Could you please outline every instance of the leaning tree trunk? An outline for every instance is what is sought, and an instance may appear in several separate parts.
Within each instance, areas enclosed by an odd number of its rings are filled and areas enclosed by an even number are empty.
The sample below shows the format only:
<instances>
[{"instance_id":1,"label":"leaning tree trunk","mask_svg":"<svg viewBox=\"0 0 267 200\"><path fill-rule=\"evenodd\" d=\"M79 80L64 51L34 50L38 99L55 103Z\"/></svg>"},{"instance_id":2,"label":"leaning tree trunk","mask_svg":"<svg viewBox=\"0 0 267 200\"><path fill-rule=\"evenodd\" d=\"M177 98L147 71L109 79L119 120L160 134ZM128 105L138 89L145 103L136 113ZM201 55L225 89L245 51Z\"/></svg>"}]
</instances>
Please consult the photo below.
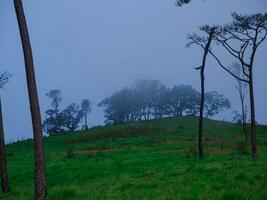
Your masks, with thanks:
<instances>
[{"instance_id":1,"label":"leaning tree trunk","mask_svg":"<svg viewBox=\"0 0 267 200\"><path fill-rule=\"evenodd\" d=\"M31 112L33 131L34 142L35 174L35 199L38 200L45 199L47 195L46 177L45 158L45 154L43 141L42 134L42 126L41 119L37 89L35 77L34 66L31 45L28 31L25 17L22 2L21 0L14 0L14 5L17 17L21 39L24 55L26 73L28 90L29 98Z\"/></svg>"},{"instance_id":2,"label":"leaning tree trunk","mask_svg":"<svg viewBox=\"0 0 267 200\"><path fill-rule=\"evenodd\" d=\"M254 94L253 75L253 71L251 66L250 68L249 77L250 75L249 84L250 101L251 117L251 135L251 139L252 155L252 159L255 160L256 160L257 156L257 152L256 135L256 124L255 109Z\"/></svg>"},{"instance_id":3,"label":"leaning tree trunk","mask_svg":"<svg viewBox=\"0 0 267 200\"><path fill-rule=\"evenodd\" d=\"M2 113L1 98L0 101L0 171L2 186L2 192L5 194L9 193L10 191L8 177L7 168L6 155L5 148L4 133L3 122Z\"/></svg>"},{"instance_id":4,"label":"leaning tree trunk","mask_svg":"<svg viewBox=\"0 0 267 200\"><path fill-rule=\"evenodd\" d=\"M199 153L199 157L201 160L204 156L203 145L203 121L205 98L205 70L207 55L208 55L212 40L214 32L214 30L212 29L209 35L208 41L206 45L205 46L203 58L202 64L200 68L201 87L201 97L200 102L199 127L199 131L198 129L199 134L198 141Z\"/></svg>"}]
</instances>

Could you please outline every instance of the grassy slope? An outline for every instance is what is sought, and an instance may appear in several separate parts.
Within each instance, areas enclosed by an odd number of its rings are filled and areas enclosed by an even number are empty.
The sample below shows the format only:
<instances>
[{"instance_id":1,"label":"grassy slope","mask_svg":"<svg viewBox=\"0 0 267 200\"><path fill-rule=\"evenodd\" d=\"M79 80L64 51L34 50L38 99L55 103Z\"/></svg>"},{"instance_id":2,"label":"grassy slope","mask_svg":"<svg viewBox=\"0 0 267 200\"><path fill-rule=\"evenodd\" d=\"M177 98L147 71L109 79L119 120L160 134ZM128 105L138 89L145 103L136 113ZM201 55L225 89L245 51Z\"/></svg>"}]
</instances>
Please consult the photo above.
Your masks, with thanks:
<instances>
[{"instance_id":1,"label":"grassy slope","mask_svg":"<svg viewBox=\"0 0 267 200\"><path fill-rule=\"evenodd\" d=\"M45 140L47 155L47 168L49 192L49 200L56 200L79 199L84 200L93 199L119 199L123 200L132 199L149 199L154 200L159 199L171 199L175 200L184 199L210 199L223 199L227 200L236 199L240 200L244 199L267 200L267 127L258 128L259 159L255 162L251 161L249 153L241 153L235 148L243 139L241 128L232 124L213 121L206 121L205 130L205 148L206 158L202 161L198 160L196 154L196 140L197 120L193 118L170 118L166 119L125 125L120 125L93 129L86 133L73 134L50 137ZM12 190L12 195L4 197L0 194L0 198L10 200L33 199L33 146L32 141L25 141L14 144L8 145L8 159L10 179Z\"/></svg>"}]
</instances>

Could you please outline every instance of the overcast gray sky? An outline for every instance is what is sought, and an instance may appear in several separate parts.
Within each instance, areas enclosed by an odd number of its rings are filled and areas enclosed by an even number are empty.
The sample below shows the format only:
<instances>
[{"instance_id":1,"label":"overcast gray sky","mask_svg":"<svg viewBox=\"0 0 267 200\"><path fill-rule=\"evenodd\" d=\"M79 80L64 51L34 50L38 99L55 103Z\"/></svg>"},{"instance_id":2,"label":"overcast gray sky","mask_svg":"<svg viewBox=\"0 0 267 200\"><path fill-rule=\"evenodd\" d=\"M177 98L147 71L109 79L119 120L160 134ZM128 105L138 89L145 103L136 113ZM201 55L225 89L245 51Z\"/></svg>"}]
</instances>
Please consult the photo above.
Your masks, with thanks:
<instances>
[{"instance_id":1,"label":"overcast gray sky","mask_svg":"<svg viewBox=\"0 0 267 200\"><path fill-rule=\"evenodd\" d=\"M63 94L63 107L73 102L79 103L84 98L90 98L93 103L93 111L90 115L90 121L91 125L103 124L103 109L95 107L103 98L124 87L130 85L137 79L143 78L150 79L158 79L170 87L177 84L190 84L199 90L199 75L193 68L201 63L202 51L197 48L185 49L186 34L198 31L198 26L205 24L223 24L231 20L230 12L236 12L246 14L252 14L258 12L267 12L267 0L208 0L204 1L194 0L191 4L181 8L175 7L175 0L47 0L43 1L23 0L33 48L40 102L42 113L50 107L50 101L44 94L51 89L60 89ZM0 69L13 73L12 79L1 93L3 105L6 140L32 137L32 132L22 50L12 1L2 1L0 8ZM238 97L233 86L234 80L227 74L222 72L210 58L208 63L207 84L207 90L216 90L230 99L232 103L232 109L220 115L219 118L231 119L232 110L239 110L239 104ZM258 122L267 123L267 108L266 104L267 88L266 74L267 70L267 42L265 42L259 50L255 65L256 111ZM225 61L229 63L233 61L230 57L224 57Z\"/></svg>"}]
</instances>

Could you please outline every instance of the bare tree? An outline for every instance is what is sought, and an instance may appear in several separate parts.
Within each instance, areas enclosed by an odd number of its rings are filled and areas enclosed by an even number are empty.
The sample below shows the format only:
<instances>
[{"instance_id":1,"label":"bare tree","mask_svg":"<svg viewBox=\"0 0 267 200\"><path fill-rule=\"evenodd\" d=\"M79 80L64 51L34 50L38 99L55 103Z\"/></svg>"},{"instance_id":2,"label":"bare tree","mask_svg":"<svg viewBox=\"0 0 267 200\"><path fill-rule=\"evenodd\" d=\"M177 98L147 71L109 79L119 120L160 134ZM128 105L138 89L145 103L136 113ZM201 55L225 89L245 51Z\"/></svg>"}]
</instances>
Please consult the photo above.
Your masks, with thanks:
<instances>
[{"instance_id":1,"label":"bare tree","mask_svg":"<svg viewBox=\"0 0 267 200\"><path fill-rule=\"evenodd\" d=\"M239 15L233 12L232 16L233 18L233 22L221 27L217 27L214 35L214 39L232 56L240 63L244 77L240 77L233 72L230 68L225 65L217 55L211 50L209 52L214 58L217 62L220 67L226 71L232 76L241 81L248 83L249 87L250 107L251 122L250 131L251 136L252 158L255 161L257 157L256 132L256 118L255 113L254 90L254 82L253 77L255 56L259 47L263 42L266 38L267 34L267 14L262 14L260 13L252 15ZM208 33L209 28L205 30Z\"/></svg>"},{"instance_id":2,"label":"bare tree","mask_svg":"<svg viewBox=\"0 0 267 200\"><path fill-rule=\"evenodd\" d=\"M8 178L7 167L6 154L5 147L4 130L3 123L2 110L1 97L0 99L0 172L2 187L2 192L5 194L9 193L10 191L9 183ZM0 75L0 89L4 88L3 87L8 81L11 76L12 75L7 72L5 72Z\"/></svg>"},{"instance_id":3,"label":"bare tree","mask_svg":"<svg viewBox=\"0 0 267 200\"><path fill-rule=\"evenodd\" d=\"M47 194L46 176L45 157L45 153L43 141L42 126L38 96L35 76L33 59L32 54L31 44L24 13L23 5L21 0L14 0L14 4L20 33L24 56L25 65L27 81L29 98L31 112L33 131L34 142L35 174L35 199L40 200L46 198Z\"/></svg>"},{"instance_id":4,"label":"bare tree","mask_svg":"<svg viewBox=\"0 0 267 200\"><path fill-rule=\"evenodd\" d=\"M246 96L247 94L248 85L246 82L236 79L236 83L235 87L238 92L239 98L240 98L241 108L241 112L242 122L243 130L245 135L245 139L246 141L248 140L247 125L247 109L245 103ZM231 67L233 72L234 73L238 76L242 78L245 78L243 73L242 71L242 67L238 62L234 62Z\"/></svg>"},{"instance_id":5,"label":"bare tree","mask_svg":"<svg viewBox=\"0 0 267 200\"><path fill-rule=\"evenodd\" d=\"M203 138L202 140L203 134L203 121L204 115L205 95L205 70L207 57L210 49L213 38L215 28L210 28L209 34L208 38L196 36L198 35L195 34L187 36L190 41L187 45L188 47L193 44L196 44L203 48L204 52L202 61L202 65L199 67L195 68L196 70L200 70L201 90L201 95L199 111L199 120L198 139L199 153L199 157L201 160L204 156L203 147ZM201 29L205 28L206 27L201 27Z\"/></svg>"}]
</instances>

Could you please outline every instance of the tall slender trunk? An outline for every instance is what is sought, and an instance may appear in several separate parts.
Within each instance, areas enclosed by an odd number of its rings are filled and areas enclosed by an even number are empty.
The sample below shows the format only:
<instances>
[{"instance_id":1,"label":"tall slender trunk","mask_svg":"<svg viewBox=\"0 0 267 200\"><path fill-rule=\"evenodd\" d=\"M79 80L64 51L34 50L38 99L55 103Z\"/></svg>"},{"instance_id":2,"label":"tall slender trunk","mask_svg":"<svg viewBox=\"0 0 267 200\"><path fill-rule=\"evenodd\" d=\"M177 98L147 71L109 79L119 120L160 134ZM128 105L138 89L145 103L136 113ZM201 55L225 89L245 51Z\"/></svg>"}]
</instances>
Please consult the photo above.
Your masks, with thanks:
<instances>
[{"instance_id":1,"label":"tall slender trunk","mask_svg":"<svg viewBox=\"0 0 267 200\"><path fill-rule=\"evenodd\" d=\"M202 136L203 138L203 116L204 110L205 94L205 80L204 71L204 67L202 66L200 74L201 80L201 92L200 107L199 124L199 135L198 139L199 151L199 157L201 160L204 156L203 147Z\"/></svg>"},{"instance_id":2,"label":"tall slender trunk","mask_svg":"<svg viewBox=\"0 0 267 200\"><path fill-rule=\"evenodd\" d=\"M199 157L201 160L204 156L203 145L203 117L204 113L205 95L205 68L207 56L208 55L212 40L214 32L214 30L213 28L209 34L209 37L207 42L205 46L203 58L202 64L200 69L201 87L201 93L200 106L199 125L199 131L198 129L199 134L198 141L199 153Z\"/></svg>"},{"instance_id":3,"label":"tall slender trunk","mask_svg":"<svg viewBox=\"0 0 267 200\"><path fill-rule=\"evenodd\" d=\"M256 160L257 158L257 150L256 131L256 121L255 110L254 91L254 87L253 72L253 68L255 56L257 48L255 41L254 42L253 51L251 57L249 71L249 86L250 102L251 120L250 135L251 133L251 144L252 156L252 160ZM255 38L257 38L258 33L257 32Z\"/></svg>"},{"instance_id":4,"label":"tall slender trunk","mask_svg":"<svg viewBox=\"0 0 267 200\"><path fill-rule=\"evenodd\" d=\"M254 93L253 76L253 72L252 67L250 67L249 74L250 78L249 79L249 88L250 100L251 118L251 137L251 141L252 155L252 159L255 160L257 159L257 153L256 130L256 123L255 110Z\"/></svg>"},{"instance_id":5,"label":"tall slender trunk","mask_svg":"<svg viewBox=\"0 0 267 200\"><path fill-rule=\"evenodd\" d=\"M248 141L247 127L246 120L246 119L245 104L243 94L239 94L242 96L240 96L242 109L242 123L243 129L245 136L245 140Z\"/></svg>"},{"instance_id":6,"label":"tall slender trunk","mask_svg":"<svg viewBox=\"0 0 267 200\"><path fill-rule=\"evenodd\" d=\"M0 101L0 171L2 187L2 191L5 195L6 194L10 192L9 182L8 179L7 166L6 157L5 146L4 135L3 120L2 115L2 111L1 98Z\"/></svg>"},{"instance_id":7,"label":"tall slender trunk","mask_svg":"<svg viewBox=\"0 0 267 200\"><path fill-rule=\"evenodd\" d=\"M17 17L21 39L22 44L23 48L25 65L27 82L29 98L31 113L33 130L34 144L35 171L35 199L40 200L45 199L47 195L46 176L45 158L45 154L43 141L42 128L41 118L37 90L32 53L31 45L25 17L22 2L21 0L14 0L14 5Z\"/></svg>"}]
</instances>

